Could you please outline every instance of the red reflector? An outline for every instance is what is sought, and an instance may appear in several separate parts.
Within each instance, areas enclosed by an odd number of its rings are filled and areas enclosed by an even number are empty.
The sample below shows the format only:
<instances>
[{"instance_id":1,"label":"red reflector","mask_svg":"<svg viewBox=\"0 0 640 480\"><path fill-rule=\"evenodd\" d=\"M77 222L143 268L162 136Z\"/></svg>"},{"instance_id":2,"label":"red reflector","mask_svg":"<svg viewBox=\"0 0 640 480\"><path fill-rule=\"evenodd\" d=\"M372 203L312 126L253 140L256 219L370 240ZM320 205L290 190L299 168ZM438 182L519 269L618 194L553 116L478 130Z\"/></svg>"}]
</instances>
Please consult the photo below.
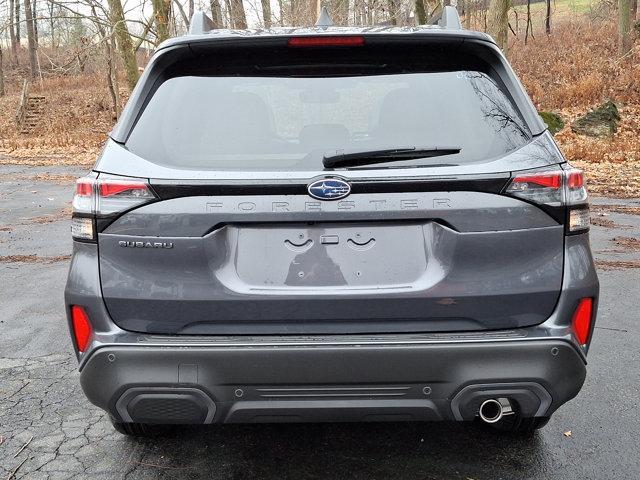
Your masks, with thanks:
<instances>
[{"instance_id":1,"label":"red reflector","mask_svg":"<svg viewBox=\"0 0 640 480\"><path fill-rule=\"evenodd\" d=\"M288 40L288 45L291 47L303 47L326 46L360 46L364 45L364 37L360 36L310 36L308 37L293 37Z\"/></svg>"},{"instance_id":2,"label":"red reflector","mask_svg":"<svg viewBox=\"0 0 640 480\"><path fill-rule=\"evenodd\" d=\"M99 188L100 196L104 197L108 197L126 191L140 190L147 191L147 187L145 183L137 183L133 182L121 183L104 182L99 184Z\"/></svg>"},{"instance_id":3,"label":"red reflector","mask_svg":"<svg viewBox=\"0 0 640 480\"><path fill-rule=\"evenodd\" d=\"M74 337L75 337L77 347L80 352L84 352L89 342L89 340L92 334L92 328L90 324L88 316L82 306L75 305L71 307L71 313Z\"/></svg>"},{"instance_id":4,"label":"red reflector","mask_svg":"<svg viewBox=\"0 0 640 480\"><path fill-rule=\"evenodd\" d=\"M572 189L577 188L581 188L584 184L584 176L583 174L580 170L579 172L573 172L569 173L568 178L567 185L568 183L568 188Z\"/></svg>"},{"instance_id":5,"label":"red reflector","mask_svg":"<svg viewBox=\"0 0 640 480\"><path fill-rule=\"evenodd\" d=\"M562 187L562 173L554 173L552 174L547 174L522 176L518 176L514 178L513 183L529 183L549 188L553 188L557 189Z\"/></svg>"},{"instance_id":6,"label":"red reflector","mask_svg":"<svg viewBox=\"0 0 640 480\"><path fill-rule=\"evenodd\" d=\"M584 345L588 343L591 327L593 302L593 298L582 298L574 313L572 321L572 326L575 335L581 345Z\"/></svg>"}]
</instances>

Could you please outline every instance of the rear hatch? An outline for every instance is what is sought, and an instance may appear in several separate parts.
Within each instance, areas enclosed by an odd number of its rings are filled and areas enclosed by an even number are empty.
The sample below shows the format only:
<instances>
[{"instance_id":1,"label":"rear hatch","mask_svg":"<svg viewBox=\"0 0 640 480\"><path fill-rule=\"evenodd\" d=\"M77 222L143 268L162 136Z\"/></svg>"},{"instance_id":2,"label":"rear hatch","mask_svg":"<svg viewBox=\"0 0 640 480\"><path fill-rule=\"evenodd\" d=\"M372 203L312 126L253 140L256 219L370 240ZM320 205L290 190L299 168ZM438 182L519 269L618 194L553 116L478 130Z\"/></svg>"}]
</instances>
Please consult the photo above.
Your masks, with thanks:
<instances>
[{"instance_id":1,"label":"rear hatch","mask_svg":"<svg viewBox=\"0 0 640 480\"><path fill-rule=\"evenodd\" d=\"M509 194L506 190L515 170L554 168L563 161L552 141L540 128L505 62L491 44L436 38L366 36L356 42L328 44L324 35L322 45L279 38L248 42L203 42L162 54L151 64L124 117L96 167L99 181L117 187L103 189L105 206L122 195L138 199L103 212L97 223L103 299L114 321L124 329L142 332L181 334L301 334L466 331L514 328L542 323L554 309L561 288L563 265L564 217L555 210ZM374 153L386 150L431 152L423 156ZM327 167L328 159L347 158ZM138 185L127 192L127 182Z\"/></svg>"}]
</instances>

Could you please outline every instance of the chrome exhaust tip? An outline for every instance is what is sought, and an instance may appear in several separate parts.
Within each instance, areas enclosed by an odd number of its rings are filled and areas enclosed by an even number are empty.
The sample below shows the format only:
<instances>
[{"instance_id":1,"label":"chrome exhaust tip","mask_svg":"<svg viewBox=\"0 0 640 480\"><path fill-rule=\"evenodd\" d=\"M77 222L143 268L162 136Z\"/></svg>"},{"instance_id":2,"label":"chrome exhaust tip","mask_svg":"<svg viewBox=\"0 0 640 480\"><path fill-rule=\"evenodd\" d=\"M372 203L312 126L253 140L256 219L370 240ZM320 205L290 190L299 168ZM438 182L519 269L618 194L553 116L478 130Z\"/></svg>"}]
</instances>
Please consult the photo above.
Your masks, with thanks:
<instances>
[{"instance_id":1,"label":"chrome exhaust tip","mask_svg":"<svg viewBox=\"0 0 640 480\"><path fill-rule=\"evenodd\" d=\"M508 398L498 398L496 399L487 399L480 406L478 414L484 423L493 424L501 420L504 416L513 414L515 413Z\"/></svg>"}]
</instances>

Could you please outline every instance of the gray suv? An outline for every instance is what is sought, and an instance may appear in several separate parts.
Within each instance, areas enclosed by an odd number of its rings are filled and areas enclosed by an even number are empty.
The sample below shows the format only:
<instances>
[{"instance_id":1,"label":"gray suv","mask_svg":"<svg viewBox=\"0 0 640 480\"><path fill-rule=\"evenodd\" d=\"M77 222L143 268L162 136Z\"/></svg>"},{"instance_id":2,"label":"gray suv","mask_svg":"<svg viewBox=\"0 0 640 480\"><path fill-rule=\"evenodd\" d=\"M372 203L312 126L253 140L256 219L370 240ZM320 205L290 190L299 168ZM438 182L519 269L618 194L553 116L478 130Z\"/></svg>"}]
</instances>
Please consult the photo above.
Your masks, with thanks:
<instances>
[{"instance_id":1,"label":"gray suv","mask_svg":"<svg viewBox=\"0 0 640 480\"><path fill-rule=\"evenodd\" d=\"M439 25L410 28L385 27L347 28L328 26L250 31L211 30L204 14L195 15L191 34L162 43L151 60L90 175L77 181L72 226L74 249L65 292L68 321L78 359L82 388L91 402L108 412L118 432L145 435L153 424L349 421L480 421L505 431L530 432L544 425L555 410L578 393L585 379L586 356L594 326L599 287L589 244L589 213L583 173L567 164L502 53L487 34L460 29L456 12L448 6Z\"/></svg>"}]
</instances>

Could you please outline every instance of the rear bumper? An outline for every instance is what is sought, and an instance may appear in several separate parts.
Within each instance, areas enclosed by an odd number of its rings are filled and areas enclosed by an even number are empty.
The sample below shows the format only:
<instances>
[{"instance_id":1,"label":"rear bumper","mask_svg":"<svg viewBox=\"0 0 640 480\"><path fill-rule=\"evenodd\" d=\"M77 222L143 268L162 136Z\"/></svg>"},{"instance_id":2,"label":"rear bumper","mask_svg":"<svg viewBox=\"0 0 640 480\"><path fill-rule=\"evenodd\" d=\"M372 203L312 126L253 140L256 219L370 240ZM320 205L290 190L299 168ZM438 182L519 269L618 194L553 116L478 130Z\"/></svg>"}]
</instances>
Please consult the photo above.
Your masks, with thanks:
<instances>
[{"instance_id":1,"label":"rear bumper","mask_svg":"<svg viewBox=\"0 0 640 480\"><path fill-rule=\"evenodd\" d=\"M89 400L119 420L152 423L237 423L320 421L473 420L483 399L504 395L514 400L524 417L547 416L578 393L585 379L585 359L578 347L565 339L526 339L479 341L420 342L390 335L372 342L319 342L312 344L260 341L208 345L184 343L131 345L105 345L94 350L82 364L81 384Z\"/></svg>"}]
</instances>

